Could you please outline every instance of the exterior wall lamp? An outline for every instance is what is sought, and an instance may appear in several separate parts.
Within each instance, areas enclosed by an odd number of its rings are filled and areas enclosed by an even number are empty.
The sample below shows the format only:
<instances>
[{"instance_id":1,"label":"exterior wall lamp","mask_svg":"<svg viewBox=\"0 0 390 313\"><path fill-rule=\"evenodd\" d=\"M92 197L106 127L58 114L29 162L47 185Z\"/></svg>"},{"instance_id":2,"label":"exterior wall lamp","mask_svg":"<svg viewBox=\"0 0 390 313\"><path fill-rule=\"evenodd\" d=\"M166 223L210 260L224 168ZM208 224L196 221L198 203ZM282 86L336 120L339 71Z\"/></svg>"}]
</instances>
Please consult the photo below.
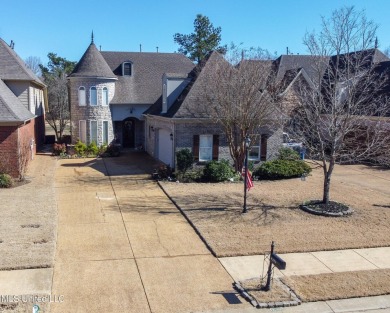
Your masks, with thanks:
<instances>
[{"instance_id":1,"label":"exterior wall lamp","mask_svg":"<svg viewBox=\"0 0 390 313\"><path fill-rule=\"evenodd\" d=\"M173 140L173 133L170 133L170 138L172 142Z\"/></svg>"}]
</instances>

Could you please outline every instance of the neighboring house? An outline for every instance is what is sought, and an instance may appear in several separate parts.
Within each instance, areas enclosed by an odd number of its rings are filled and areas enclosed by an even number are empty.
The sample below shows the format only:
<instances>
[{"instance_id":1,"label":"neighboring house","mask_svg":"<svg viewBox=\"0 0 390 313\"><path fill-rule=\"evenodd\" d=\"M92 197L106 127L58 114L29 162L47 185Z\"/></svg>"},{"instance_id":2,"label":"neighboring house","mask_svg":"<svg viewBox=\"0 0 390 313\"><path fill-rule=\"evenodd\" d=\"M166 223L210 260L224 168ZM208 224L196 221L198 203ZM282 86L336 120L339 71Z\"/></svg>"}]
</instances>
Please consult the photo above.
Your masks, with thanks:
<instances>
[{"instance_id":1,"label":"neighboring house","mask_svg":"<svg viewBox=\"0 0 390 313\"><path fill-rule=\"evenodd\" d=\"M33 159L37 146L43 145L45 132L45 123L46 87L41 81L25 64L10 46L0 38L0 172L6 172L15 177L20 177L28 161Z\"/></svg>"}]
</instances>

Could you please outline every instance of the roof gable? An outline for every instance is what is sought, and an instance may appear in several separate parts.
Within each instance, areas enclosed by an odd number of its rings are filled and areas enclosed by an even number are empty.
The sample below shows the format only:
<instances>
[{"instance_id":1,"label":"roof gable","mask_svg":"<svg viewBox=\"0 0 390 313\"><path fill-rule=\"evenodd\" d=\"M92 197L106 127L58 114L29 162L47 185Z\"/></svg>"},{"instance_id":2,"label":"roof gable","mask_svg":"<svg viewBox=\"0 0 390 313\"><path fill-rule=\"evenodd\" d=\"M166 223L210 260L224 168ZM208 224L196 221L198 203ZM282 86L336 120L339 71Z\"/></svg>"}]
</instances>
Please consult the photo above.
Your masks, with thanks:
<instances>
[{"instance_id":1,"label":"roof gable","mask_svg":"<svg viewBox=\"0 0 390 313\"><path fill-rule=\"evenodd\" d=\"M31 119L35 116L29 111L27 109L23 104L9 89L4 82L0 78L0 122L23 122Z\"/></svg>"},{"instance_id":2,"label":"roof gable","mask_svg":"<svg viewBox=\"0 0 390 313\"><path fill-rule=\"evenodd\" d=\"M314 81L318 80L322 77L329 62L329 58L324 56L302 55L282 55L277 59L275 60L276 80L278 83L282 80L287 72L293 70L304 69L309 78Z\"/></svg>"},{"instance_id":3,"label":"roof gable","mask_svg":"<svg viewBox=\"0 0 390 313\"><path fill-rule=\"evenodd\" d=\"M44 86L42 82L25 64L25 63L16 53L5 41L0 38L0 78L3 80L20 80L33 81L38 84Z\"/></svg>"},{"instance_id":4,"label":"roof gable","mask_svg":"<svg viewBox=\"0 0 390 313\"><path fill-rule=\"evenodd\" d=\"M208 55L204 61L199 64L191 73L193 80L173 104L167 113L168 116L178 118L208 118L209 114L204 111L204 107L199 106L199 103L206 103L206 101L202 101L202 98L206 97L205 90L207 89L206 85L208 81L208 77L207 76L209 72L214 70L215 66L221 62L228 64L221 54L215 51L214 51Z\"/></svg>"}]
</instances>

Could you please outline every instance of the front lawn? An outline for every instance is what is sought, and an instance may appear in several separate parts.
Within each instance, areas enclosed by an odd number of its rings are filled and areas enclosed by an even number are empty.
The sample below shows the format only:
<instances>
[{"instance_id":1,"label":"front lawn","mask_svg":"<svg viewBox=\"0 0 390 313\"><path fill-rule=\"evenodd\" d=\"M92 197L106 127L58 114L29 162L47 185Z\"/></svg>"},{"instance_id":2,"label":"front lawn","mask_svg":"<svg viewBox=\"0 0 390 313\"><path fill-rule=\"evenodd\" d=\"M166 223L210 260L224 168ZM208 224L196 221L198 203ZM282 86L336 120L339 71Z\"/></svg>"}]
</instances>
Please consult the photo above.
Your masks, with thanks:
<instances>
[{"instance_id":1,"label":"front lawn","mask_svg":"<svg viewBox=\"0 0 390 313\"><path fill-rule=\"evenodd\" d=\"M239 183L195 183L187 184L181 183L161 182L162 187L182 209L218 257L229 256L262 254L269 250L271 241L275 241L277 253L298 252L373 247L390 245L390 170L383 170L357 165L337 166L333 176L331 190L331 199L347 204L355 210L354 214L347 217L327 217L312 215L299 209L298 205L305 201L322 198L322 173L320 169L313 170L312 174L303 181L299 178L279 181L255 181L255 187L248 192L248 214L241 214L243 202L243 185Z\"/></svg>"}]
</instances>

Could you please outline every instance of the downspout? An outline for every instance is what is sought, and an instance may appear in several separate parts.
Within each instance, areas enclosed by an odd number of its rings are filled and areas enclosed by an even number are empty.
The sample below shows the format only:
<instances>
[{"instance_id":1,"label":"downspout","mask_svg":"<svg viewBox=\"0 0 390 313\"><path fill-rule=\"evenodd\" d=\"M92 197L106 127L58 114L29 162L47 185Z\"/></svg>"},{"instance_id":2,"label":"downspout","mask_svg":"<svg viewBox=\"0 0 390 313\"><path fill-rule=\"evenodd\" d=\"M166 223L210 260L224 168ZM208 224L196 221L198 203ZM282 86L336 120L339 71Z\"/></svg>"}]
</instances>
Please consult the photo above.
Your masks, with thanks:
<instances>
[{"instance_id":1,"label":"downspout","mask_svg":"<svg viewBox=\"0 0 390 313\"><path fill-rule=\"evenodd\" d=\"M172 153L173 161L172 165L173 163L172 169L175 169L176 168L175 159L176 161L175 154L177 139L176 140L177 136L176 129L176 125L172 120L173 126L173 133L172 150L173 150Z\"/></svg>"}]
</instances>

